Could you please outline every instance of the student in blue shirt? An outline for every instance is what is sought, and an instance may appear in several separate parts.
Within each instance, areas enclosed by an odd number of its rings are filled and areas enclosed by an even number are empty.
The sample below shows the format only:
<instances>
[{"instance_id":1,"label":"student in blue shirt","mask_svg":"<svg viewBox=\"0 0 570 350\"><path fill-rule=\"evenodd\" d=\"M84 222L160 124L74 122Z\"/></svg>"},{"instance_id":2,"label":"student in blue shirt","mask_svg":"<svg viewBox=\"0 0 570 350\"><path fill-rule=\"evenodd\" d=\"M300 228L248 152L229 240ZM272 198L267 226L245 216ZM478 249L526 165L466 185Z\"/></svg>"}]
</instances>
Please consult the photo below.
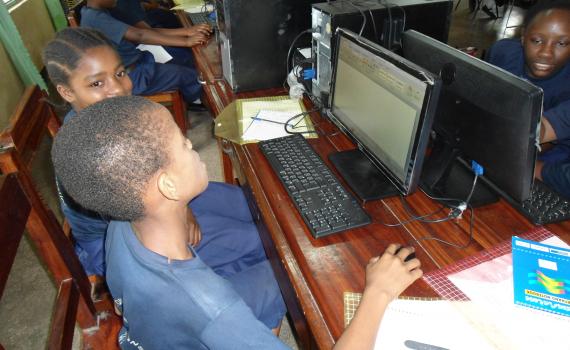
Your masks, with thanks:
<instances>
[{"instance_id":1,"label":"student in blue shirt","mask_svg":"<svg viewBox=\"0 0 570 350\"><path fill-rule=\"evenodd\" d=\"M123 316L123 327L119 336L122 349L282 349L286 347L269 330L277 325L284 312L283 303L268 263L264 261L228 278L223 278L213 273L201 260L200 254L192 246L186 219L187 203L204 191L208 183L205 167L189 140L180 132L167 109L135 95L106 99L84 109L60 130L54 142L52 153L56 174L71 196L79 203L89 209L114 218L109 227L106 244L107 282L118 310ZM414 249L404 248L397 252L398 246L393 243L381 257L372 258L366 269L366 284L361 303L350 325L335 345L337 349L372 349L381 318L389 302L422 274L419 259L404 260Z\"/></svg>"},{"instance_id":2,"label":"student in blue shirt","mask_svg":"<svg viewBox=\"0 0 570 350\"><path fill-rule=\"evenodd\" d=\"M131 25L140 21L143 21L153 28L180 28L181 26L176 14L168 9L161 6L160 2L153 0L148 1L136 0L118 0L116 5L110 12L115 18Z\"/></svg>"},{"instance_id":3,"label":"student in blue shirt","mask_svg":"<svg viewBox=\"0 0 570 350\"><path fill-rule=\"evenodd\" d=\"M521 40L509 39L500 40L491 47L487 56L487 61L512 73L527 80L543 89L544 93L543 116L541 122L541 133L540 138L542 143L552 143L552 148L545 150L540 156L536 166L535 177L542 180L553 189L570 199L570 0L561 0L540 2L529 10L524 20Z\"/></svg>"},{"instance_id":4,"label":"student in blue shirt","mask_svg":"<svg viewBox=\"0 0 570 350\"><path fill-rule=\"evenodd\" d=\"M173 28L181 28L179 29L174 29L164 28L161 26L154 28L147 22L147 15L140 0L118 0L115 7L108 10L112 17L133 27L147 30L151 30L160 35L172 35L178 33L185 33L189 30L180 27L179 25ZM165 49L174 59L173 63L187 66L194 67L194 64L192 52L186 48L182 47L164 46ZM211 28L205 24L201 24L193 27L190 33L194 33L198 30L202 30L203 34L210 34ZM173 15L177 21L176 16L171 12L164 10Z\"/></svg>"},{"instance_id":5,"label":"student in blue shirt","mask_svg":"<svg viewBox=\"0 0 570 350\"><path fill-rule=\"evenodd\" d=\"M93 29L81 28L67 28L57 33L56 38L49 43L43 51L43 61L52 82L63 99L71 104L72 108L66 117L64 122L71 120L80 111L90 105L107 98L131 94L132 84L121 61L109 40L101 33ZM205 262L221 276L228 276L266 259L264 250L241 188L211 181L206 191L189 203L191 209L189 219L193 224L192 229L198 232L193 236L202 238L195 248ZM105 275L104 240L109 220L97 213L89 211L75 203L62 192L61 208L70 225L78 256L85 270L88 275ZM234 239L237 234L241 239ZM200 225L206 229L200 230Z\"/></svg>"},{"instance_id":6,"label":"student in blue shirt","mask_svg":"<svg viewBox=\"0 0 570 350\"><path fill-rule=\"evenodd\" d=\"M189 48L198 45L203 44L207 41L210 30L208 26L194 26L190 28L164 29L160 31L135 27L116 19L109 14L109 9L113 8L116 0L88 0L86 4L81 10L81 26L99 30L113 42L120 56L133 85L133 94L140 95L148 95L163 91L179 89L187 103L195 103L200 97L202 90L197 78L197 74L192 62L188 60L188 56L179 57L175 55L172 60L164 64L156 63L153 56L149 52L140 50L136 48L139 44L149 44Z\"/></svg>"}]
</instances>

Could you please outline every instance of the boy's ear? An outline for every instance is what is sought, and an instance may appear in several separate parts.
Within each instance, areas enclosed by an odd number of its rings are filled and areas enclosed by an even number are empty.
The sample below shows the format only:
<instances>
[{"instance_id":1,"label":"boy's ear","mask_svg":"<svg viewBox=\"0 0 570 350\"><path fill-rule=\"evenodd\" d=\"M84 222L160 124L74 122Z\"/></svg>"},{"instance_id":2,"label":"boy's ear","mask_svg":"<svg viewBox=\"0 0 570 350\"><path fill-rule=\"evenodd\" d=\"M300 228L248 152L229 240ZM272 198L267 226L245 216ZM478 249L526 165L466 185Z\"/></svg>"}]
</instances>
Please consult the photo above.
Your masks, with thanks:
<instances>
[{"instance_id":1,"label":"boy's ear","mask_svg":"<svg viewBox=\"0 0 570 350\"><path fill-rule=\"evenodd\" d=\"M57 84L56 88L61 97L70 104L74 102L76 98L74 92L67 86Z\"/></svg>"},{"instance_id":2,"label":"boy's ear","mask_svg":"<svg viewBox=\"0 0 570 350\"><path fill-rule=\"evenodd\" d=\"M166 198L170 200L178 200L179 198L176 187L175 183L170 176L166 172L162 172L158 177L157 182L158 189L162 195Z\"/></svg>"}]
</instances>

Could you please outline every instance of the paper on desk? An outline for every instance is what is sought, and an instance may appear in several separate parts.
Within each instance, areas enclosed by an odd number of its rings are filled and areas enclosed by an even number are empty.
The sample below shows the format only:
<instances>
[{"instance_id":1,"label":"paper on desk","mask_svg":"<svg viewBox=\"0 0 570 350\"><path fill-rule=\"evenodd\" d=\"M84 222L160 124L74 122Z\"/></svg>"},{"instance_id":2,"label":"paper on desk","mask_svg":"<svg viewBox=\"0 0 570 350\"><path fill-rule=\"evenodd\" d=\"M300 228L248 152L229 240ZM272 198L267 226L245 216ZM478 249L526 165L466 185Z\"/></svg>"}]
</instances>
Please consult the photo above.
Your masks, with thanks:
<instances>
[{"instance_id":1,"label":"paper on desk","mask_svg":"<svg viewBox=\"0 0 570 350\"><path fill-rule=\"evenodd\" d=\"M206 12L210 12L214 10L213 4L207 4L202 0L174 0L175 6L170 9L173 10L183 10L186 12L193 13Z\"/></svg>"},{"instance_id":2,"label":"paper on desk","mask_svg":"<svg viewBox=\"0 0 570 350\"><path fill-rule=\"evenodd\" d=\"M243 118L245 123L251 122L251 118L255 117L261 110L269 110L279 112L288 112L293 114L291 115L298 114L303 112L299 100L284 98L285 99L273 100L245 100L241 101L240 105Z\"/></svg>"},{"instance_id":3,"label":"paper on desk","mask_svg":"<svg viewBox=\"0 0 570 350\"><path fill-rule=\"evenodd\" d=\"M471 301L476 308L477 312L462 312L487 338L494 339L497 349L533 350L538 349L570 349L570 345L566 336L570 327L570 319L565 317L520 306L514 304L512 269L512 254L506 254L499 257L448 276L449 280L459 288ZM554 236L541 243L563 247L569 247L557 237Z\"/></svg>"},{"instance_id":4,"label":"paper on desk","mask_svg":"<svg viewBox=\"0 0 570 350\"><path fill-rule=\"evenodd\" d=\"M257 140L259 141L272 139L290 135L285 130L285 123L298 113L263 110L260 110L254 120L252 117L250 124L246 127L242 137L243 141ZM288 129L297 132L306 132L308 129L303 117L304 116L299 116L299 117L290 122Z\"/></svg>"},{"instance_id":5,"label":"paper on desk","mask_svg":"<svg viewBox=\"0 0 570 350\"><path fill-rule=\"evenodd\" d=\"M239 99L231 103L223 109L216 118L215 131L215 135L238 144L243 144L256 142L258 140L244 140L243 135L253 121L252 117L255 117L261 110L265 110L279 112L287 112L294 115L305 111L300 100L291 100L288 95L280 96L259 97L244 99ZM314 130L310 117L306 116L302 119L308 130ZM310 134L304 134L305 138L318 137L315 132Z\"/></svg>"},{"instance_id":6,"label":"paper on desk","mask_svg":"<svg viewBox=\"0 0 570 350\"><path fill-rule=\"evenodd\" d=\"M441 300L414 300L398 299L390 303L383 317L377 336L375 346L375 350L410 350L404 343L409 340L451 350L466 350L470 349L477 350L490 350L494 348L487 340L472 327L467 319L455 309L459 305L467 304L470 302L461 302Z\"/></svg>"},{"instance_id":7,"label":"paper on desk","mask_svg":"<svg viewBox=\"0 0 570 350\"><path fill-rule=\"evenodd\" d=\"M169 61L173 58L163 47L159 45L155 45L139 44L136 48L142 51L147 51L151 53L154 57L155 61L158 63L165 63Z\"/></svg>"}]
</instances>

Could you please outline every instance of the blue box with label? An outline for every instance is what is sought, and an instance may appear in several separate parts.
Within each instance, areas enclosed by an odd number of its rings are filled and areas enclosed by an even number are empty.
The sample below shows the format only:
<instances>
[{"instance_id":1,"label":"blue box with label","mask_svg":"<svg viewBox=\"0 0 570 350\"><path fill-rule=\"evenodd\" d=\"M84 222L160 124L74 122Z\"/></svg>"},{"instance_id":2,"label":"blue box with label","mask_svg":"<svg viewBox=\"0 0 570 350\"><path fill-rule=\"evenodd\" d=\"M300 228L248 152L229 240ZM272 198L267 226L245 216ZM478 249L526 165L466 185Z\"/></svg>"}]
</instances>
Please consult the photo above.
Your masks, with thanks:
<instances>
[{"instance_id":1,"label":"blue box with label","mask_svg":"<svg viewBox=\"0 0 570 350\"><path fill-rule=\"evenodd\" d=\"M520 305L570 317L570 249L567 249L513 237L512 242L512 251L514 294L514 303Z\"/></svg>"}]
</instances>

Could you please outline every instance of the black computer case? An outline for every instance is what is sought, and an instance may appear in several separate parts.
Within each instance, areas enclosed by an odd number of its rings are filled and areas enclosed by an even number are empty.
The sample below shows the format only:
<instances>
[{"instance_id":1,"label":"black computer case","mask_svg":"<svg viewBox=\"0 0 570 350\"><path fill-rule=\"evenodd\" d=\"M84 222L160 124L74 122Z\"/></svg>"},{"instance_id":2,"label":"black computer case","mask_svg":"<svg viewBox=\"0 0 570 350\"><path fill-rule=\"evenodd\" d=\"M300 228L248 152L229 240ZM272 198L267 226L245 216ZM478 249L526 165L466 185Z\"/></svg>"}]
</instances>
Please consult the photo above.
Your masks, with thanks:
<instances>
[{"instance_id":1,"label":"black computer case","mask_svg":"<svg viewBox=\"0 0 570 350\"><path fill-rule=\"evenodd\" d=\"M453 5L452 0L395 0L389 1L367 0L339 0L319 3L312 6L312 48L313 66L316 74L312 81L312 92L323 99L325 103L330 89L330 79L332 70L331 59L334 49L334 36L336 29L340 27L348 29L356 33L362 32L363 37L393 51L397 51L402 31L413 29L424 34L443 42L447 42Z\"/></svg>"},{"instance_id":2,"label":"black computer case","mask_svg":"<svg viewBox=\"0 0 570 350\"><path fill-rule=\"evenodd\" d=\"M282 86L287 74L286 60L289 48L296 36L303 31L311 28L311 4L319 1L303 0L216 0L216 6L223 74L225 78L235 92ZM309 42L310 35L306 34L305 42Z\"/></svg>"}]
</instances>

